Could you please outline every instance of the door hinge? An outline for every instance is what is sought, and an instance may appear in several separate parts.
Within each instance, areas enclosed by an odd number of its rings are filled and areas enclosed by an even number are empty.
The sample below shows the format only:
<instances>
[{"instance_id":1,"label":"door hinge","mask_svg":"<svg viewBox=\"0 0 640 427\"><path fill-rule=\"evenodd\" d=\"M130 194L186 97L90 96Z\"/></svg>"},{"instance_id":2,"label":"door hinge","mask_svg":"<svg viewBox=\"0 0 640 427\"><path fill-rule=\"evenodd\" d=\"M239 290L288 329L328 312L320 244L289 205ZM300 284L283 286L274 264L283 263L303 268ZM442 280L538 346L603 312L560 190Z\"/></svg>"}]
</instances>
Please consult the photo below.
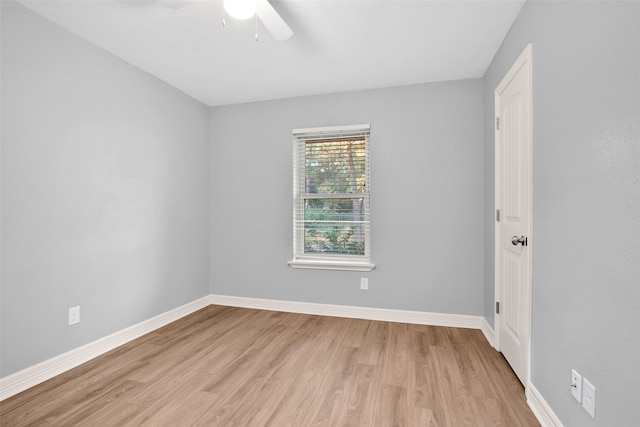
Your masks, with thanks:
<instances>
[{"instance_id":1,"label":"door hinge","mask_svg":"<svg viewBox=\"0 0 640 427\"><path fill-rule=\"evenodd\" d=\"M499 117L496 117L496 130L499 130L500 128L500 126Z\"/></svg>"},{"instance_id":2,"label":"door hinge","mask_svg":"<svg viewBox=\"0 0 640 427\"><path fill-rule=\"evenodd\" d=\"M500 309L500 305L499 305L500 303L496 301L496 314L499 314L500 310L498 309Z\"/></svg>"},{"instance_id":3,"label":"door hinge","mask_svg":"<svg viewBox=\"0 0 640 427\"><path fill-rule=\"evenodd\" d=\"M499 222L500 222L500 211L498 208L496 211L496 221Z\"/></svg>"}]
</instances>

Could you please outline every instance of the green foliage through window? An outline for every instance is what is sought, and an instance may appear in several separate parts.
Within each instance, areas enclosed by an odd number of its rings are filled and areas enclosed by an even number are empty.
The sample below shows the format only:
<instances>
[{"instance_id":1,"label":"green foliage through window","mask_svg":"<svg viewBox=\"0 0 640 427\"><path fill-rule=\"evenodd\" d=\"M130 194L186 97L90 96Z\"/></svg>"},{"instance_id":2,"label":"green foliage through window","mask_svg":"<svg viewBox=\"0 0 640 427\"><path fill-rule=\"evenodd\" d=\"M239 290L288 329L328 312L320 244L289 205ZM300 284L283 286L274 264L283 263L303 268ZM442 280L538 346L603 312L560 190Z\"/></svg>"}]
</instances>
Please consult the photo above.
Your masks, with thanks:
<instances>
[{"instance_id":1,"label":"green foliage through window","mask_svg":"<svg viewBox=\"0 0 640 427\"><path fill-rule=\"evenodd\" d=\"M304 215L304 254L351 255L365 255L365 235L363 227L364 222L365 200L361 195L366 192L366 152L364 139L337 139L306 142L305 151L305 184Z\"/></svg>"}]
</instances>

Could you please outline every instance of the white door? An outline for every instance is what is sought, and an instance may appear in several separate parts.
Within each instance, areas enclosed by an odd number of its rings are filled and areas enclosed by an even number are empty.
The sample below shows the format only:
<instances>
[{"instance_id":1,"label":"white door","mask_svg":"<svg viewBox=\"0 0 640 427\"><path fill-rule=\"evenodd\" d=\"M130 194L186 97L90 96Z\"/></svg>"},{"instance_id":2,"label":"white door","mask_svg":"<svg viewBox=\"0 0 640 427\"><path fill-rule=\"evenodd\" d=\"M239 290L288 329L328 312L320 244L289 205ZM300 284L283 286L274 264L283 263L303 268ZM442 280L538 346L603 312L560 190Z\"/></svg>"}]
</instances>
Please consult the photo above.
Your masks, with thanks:
<instances>
[{"instance_id":1,"label":"white door","mask_svg":"<svg viewBox=\"0 0 640 427\"><path fill-rule=\"evenodd\" d=\"M496 344L525 387L529 381L531 325L531 266L532 158L532 84L531 45L528 45L496 89L495 94L496 122L495 144L496 156L496 309Z\"/></svg>"}]
</instances>

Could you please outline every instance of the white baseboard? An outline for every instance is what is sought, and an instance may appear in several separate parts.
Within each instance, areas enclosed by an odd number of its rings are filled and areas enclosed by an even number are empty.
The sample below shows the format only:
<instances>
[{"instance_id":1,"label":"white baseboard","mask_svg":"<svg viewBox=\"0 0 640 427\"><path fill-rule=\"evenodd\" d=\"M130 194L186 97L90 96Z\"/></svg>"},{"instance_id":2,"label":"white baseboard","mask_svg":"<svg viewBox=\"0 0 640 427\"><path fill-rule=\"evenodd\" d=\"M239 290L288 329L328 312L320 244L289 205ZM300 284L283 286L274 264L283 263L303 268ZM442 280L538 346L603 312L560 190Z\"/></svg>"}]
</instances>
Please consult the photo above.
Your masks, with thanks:
<instances>
[{"instance_id":1,"label":"white baseboard","mask_svg":"<svg viewBox=\"0 0 640 427\"><path fill-rule=\"evenodd\" d=\"M446 314L375 308L324 304L264 299L218 295L210 295L210 304L288 312L363 319L429 325L481 329L483 316Z\"/></svg>"},{"instance_id":2,"label":"white baseboard","mask_svg":"<svg viewBox=\"0 0 640 427\"><path fill-rule=\"evenodd\" d=\"M531 382L529 382L526 388L526 394L527 402L532 411L540 423L542 427L564 427L561 422L539 392Z\"/></svg>"},{"instance_id":3,"label":"white baseboard","mask_svg":"<svg viewBox=\"0 0 640 427\"><path fill-rule=\"evenodd\" d=\"M481 328L482 331L485 337L489 343L493 348L496 348L495 337L495 333L493 327L487 322L486 318L482 317Z\"/></svg>"},{"instance_id":4,"label":"white baseboard","mask_svg":"<svg viewBox=\"0 0 640 427\"><path fill-rule=\"evenodd\" d=\"M12 396L82 364L111 350L194 312L210 304L210 297L206 296L199 299L107 336L35 365L0 379L0 401Z\"/></svg>"}]
</instances>

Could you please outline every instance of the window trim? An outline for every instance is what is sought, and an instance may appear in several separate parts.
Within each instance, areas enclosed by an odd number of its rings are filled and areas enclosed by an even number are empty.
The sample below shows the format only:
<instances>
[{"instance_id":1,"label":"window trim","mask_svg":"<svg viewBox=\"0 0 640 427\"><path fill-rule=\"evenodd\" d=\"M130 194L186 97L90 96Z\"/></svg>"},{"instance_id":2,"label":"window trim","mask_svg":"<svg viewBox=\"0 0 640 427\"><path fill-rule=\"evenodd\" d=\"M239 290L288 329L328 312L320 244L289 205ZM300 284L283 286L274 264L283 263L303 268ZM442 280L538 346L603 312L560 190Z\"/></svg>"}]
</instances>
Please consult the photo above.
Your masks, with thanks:
<instances>
[{"instance_id":1,"label":"window trim","mask_svg":"<svg viewBox=\"0 0 640 427\"><path fill-rule=\"evenodd\" d=\"M305 260L301 259L287 261L288 265L297 269L310 269L331 270L354 271L370 271L375 268L375 264L362 262L338 260L334 261L322 259L309 259Z\"/></svg>"},{"instance_id":2,"label":"window trim","mask_svg":"<svg viewBox=\"0 0 640 427\"><path fill-rule=\"evenodd\" d=\"M309 269L338 270L355 271L370 271L376 266L371 261L371 228L370 213L366 214L367 222L365 236L365 255L346 255L304 254L304 249L300 253L299 248L304 248L304 235L298 230L300 218L296 218L296 213L301 211L300 203L304 203L304 197L300 197L299 190L300 190L299 181L305 172L299 170L300 161L298 157L300 152L300 144L305 144L309 141L320 140L326 140L334 138L365 138L366 154L366 193L357 193L352 196L363 195L366 199L365 203L370 211L369 144L370 124L351 125L293 129L293 158L294 164L293 175L293 260L287 262L292 268Z\"/></svg>"}]
</instances>

